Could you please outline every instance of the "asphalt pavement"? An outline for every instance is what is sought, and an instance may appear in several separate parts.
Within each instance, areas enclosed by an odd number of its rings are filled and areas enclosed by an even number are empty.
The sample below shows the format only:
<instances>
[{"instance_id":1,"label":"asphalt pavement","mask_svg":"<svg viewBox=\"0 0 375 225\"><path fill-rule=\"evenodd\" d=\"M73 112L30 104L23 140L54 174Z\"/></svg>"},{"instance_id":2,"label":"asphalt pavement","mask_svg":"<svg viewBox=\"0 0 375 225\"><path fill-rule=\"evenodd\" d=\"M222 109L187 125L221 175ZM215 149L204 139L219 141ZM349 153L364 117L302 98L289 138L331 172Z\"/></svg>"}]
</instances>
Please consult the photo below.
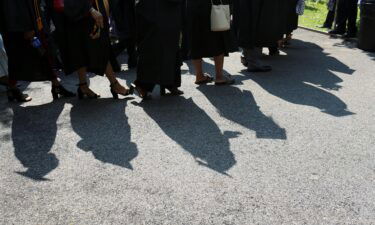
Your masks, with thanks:
<instances>
[{"instance_id":1,"label":"asphalt pavement","mask_svg":"<svg viewBox=\"0 0 375 225\"><path fill-rule=\"evenodd\" d=\"M22 84L25 91L33 97L33 101L25 104L7 103L4 90L0 88L0 224L241 224L312 224L375 224L375 54L366 53L339 39L332 39L327 36L303 30L297 30L291 45L282 51L281 55L273 57L264 56L264 60L275 68L272 73L254 74L246 72L240 62L240 53L235 53L226 58L225 71L236 79L236 85L227 87L195 86L190 62L183 65L183 97L160 97L156 89L153 101L143 102L137 96L116 101L111 98L108 82L102 77L91 77L91 88L103 96L98 100L63 99L53 102L49 84L45 82ZM124 64L124 71L120 75L122 83L131 83L135 77L135 71L129 71ZM63 77L63 83L70 89L75 89L76 76ZM205 70L214 75L213 61L205 59Z\"/></svg>"}]
</instances>

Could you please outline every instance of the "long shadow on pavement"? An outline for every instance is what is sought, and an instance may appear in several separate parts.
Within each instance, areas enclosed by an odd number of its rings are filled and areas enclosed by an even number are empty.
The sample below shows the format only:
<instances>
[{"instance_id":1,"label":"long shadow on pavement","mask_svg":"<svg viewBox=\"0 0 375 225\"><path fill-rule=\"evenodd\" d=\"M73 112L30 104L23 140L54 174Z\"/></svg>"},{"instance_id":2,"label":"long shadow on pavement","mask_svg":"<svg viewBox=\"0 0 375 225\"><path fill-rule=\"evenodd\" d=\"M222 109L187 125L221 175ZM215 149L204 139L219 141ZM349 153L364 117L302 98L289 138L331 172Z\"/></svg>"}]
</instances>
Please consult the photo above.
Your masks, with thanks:
<instances>
[{"instance_id":1,"label":"long shadow on pavement","mask_svg":"<svg viewBox=\"0 0 375 225\"><path fill-rule=\"evenodd\" d=\"M138 150L136 144L131 141L131 130L125 111L128 102L125 100L114 101L113 99L97 99L99 100L87 101L81 101L73 105L71 112L71 122L73 130L83 139L78 142L77 146L84 151L92 152L94 157L102 162L111 164L133 170L131 163L131 161L138 156Z\"/></svg>"},{"instance_id":2,"label":"long shadow on pavement","mask_svg":"<svg viewBox=\"0 0 375 225\"><path fill-rule=\"evenodd\" d=\"M23 172L16 172L33 180L42 181L49 180L44 177L58 167L59 161L54 154L50 152L56 138L58 126L57 121L66 103L62 101L57 101L51 103L35 106L22 107L17 105L12 106L14 116L13 117L12 132L11 136L13 141L16 157L27 170Z\"/></svg>"},{"instance_id":3,"label":"long shadow on pavement","mask_svg":"<svg viewBox=\"0 0 375 225\"><path fill-rule=\"evenodd\" d=\"M341 89L340 83L344 80L335 75L333 71L351 75L355 72L346 65L335 58L323 52L321 47L313 43L294 40L292 48L285 50L288 55L281 57L276 57L270 60L273 63L274 71L270 73L261 74L251 74L247 72L242 73L248 76L265 90L271 94L291 103L302 105L311 106L319 109L323 112L336 117L348 116L354 114L347 109L347 104L330 92Z\"/></svg>"},{"instance_id":4,"label":"long shadow on pavement","mask_svg":"<svg viewBox=\"0 0 375 225\"><path fill-rule=\"evenodd\" d=\"M194 103L192 99L186 99L182 97L166 97L159 100L154 100L140 105L144 110L159 126L164 132L167 135L193 156L199 165L205 166L213 170L226 175L228 170L236 164L236 160L234 154L231 152L229 139L237 137L239 133L228 131L222 132L217 125L204 110L200 108Z\"/></svg>"},{"instance_id":5,"label":"long shadow on pavement","mask_svg":"<svg viewBox=\"0 0 375 225\"><path fill-rule=\"evenodd\" d=\"M227 119L243 126L244 127L256 132L256 137L266 139L280 139L284 140L287 139L286 131L277 124L272 118L268 117L261 112L251 92L245 90L243 91L233 86L219 87L211 85L207 86L200 86L198 89L206 96L213 106L215 106L220 114Z\"/></svg>"}]
</instances>

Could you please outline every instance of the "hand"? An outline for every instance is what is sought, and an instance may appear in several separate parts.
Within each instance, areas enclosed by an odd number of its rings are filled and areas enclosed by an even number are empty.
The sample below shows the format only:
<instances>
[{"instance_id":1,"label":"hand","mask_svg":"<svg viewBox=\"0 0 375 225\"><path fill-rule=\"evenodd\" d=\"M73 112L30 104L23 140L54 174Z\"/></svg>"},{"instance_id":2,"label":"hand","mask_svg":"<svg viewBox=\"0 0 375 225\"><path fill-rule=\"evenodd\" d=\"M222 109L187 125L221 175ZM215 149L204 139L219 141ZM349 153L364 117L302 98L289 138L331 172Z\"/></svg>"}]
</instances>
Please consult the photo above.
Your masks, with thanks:
<instances>
[{"instance_id":1,"label":"hand","mask_svg":"<svg viewBox=\"0 0 375 225\"><path fill-rule=\"evenodd\" d=\"M103 20L104 22L103 15L101 13L93 8L92 8L90 12L92 17L95 21L97 26L102 29L104 28L104 24Z\"/></svg>"},{"instance_id":2,"label":"hand","mask_svg":"<svg viewBox=\"0 0 375 225\"><path fill-rule=\"evenodd\" d=\"M24 35L24 39L27 40L32 40L35 36L35 31L27 31L29 32L25 32Z\"/></svg>"}]
</instances>

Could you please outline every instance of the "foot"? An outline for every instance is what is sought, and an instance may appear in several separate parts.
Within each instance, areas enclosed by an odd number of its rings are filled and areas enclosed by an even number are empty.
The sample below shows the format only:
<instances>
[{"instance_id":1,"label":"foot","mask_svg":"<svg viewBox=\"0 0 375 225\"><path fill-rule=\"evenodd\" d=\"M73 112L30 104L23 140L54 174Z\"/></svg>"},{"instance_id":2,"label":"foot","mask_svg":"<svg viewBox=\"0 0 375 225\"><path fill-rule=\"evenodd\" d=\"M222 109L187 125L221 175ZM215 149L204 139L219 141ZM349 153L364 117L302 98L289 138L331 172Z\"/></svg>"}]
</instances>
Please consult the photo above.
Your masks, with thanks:
<instances>
[{"instance_id":1,"label":"foot","mask_svg":"<svg viewBox=\"0 0 375 225\"><path fill-rule=\"evenodd\" d=\"M131 94L131 89L129 89L123 86L117 81L112 84L111 85L111 90L113 93L125 96L127 96Z\"/></svg>"},{"instance_id":2,"label":"foot","mask_svg":"<svg viewBox=\"0 0 375 225\"><path fill-rule=\"evenodd\" d=\"M222 78L218 79L216 79L215 84L215 85L219 86L226 85L232 85L236 82L235 81L231 76L227 77L226 76L222 76Z\"/></svg>"},{"instance_id":3,"label":"foot","mask_svg":"<svg viewBox=\"0 0 375 225\"><path fill-rule=\"evenodd\" d=\"M213 82L213 78L210 75L206 74L202 74L204 75L196 76L197 77L195 83L195 84L200 85L201 85Z\"/></svg>"},{"instance_id":4,"label":"foot","mask_svg":"<svg viewBox=\"0 0 375 225\"><path fill-rule=\"evenodd\" d=\"M139 97L140 97L144 100L148 100L152 98L151 97L148 92L141 87L134 84L132 84L131 87L133 88L130 88L134 90L138 93Z\"/></svg>"},{"instance_id":5,"label":"foot","mask_svg":"<svg viewBox=\"0 0 375 225\"><path fill-rule=\"evenodd\" d=\"M8 100L11 102L13 101L22 102L28 102L32 100L33 99L26 94L23 94L20 89L16 88L18 87L12 87L14 88L9 88L7 91Z\"/></svg>"},{"instance_id":6,"label":"foot","mask_svg":"<svg viewBox=\"0 0 375 225\"><path fill-rule=\"evenodd\" d=\"M357 36L358 35L354 32L348 32L344 34L343 37L343 38L347 39L356 38Z\"/></svg>"},{"instance_id":7,"label":"foot","mask_svg":"<svg viewBox=\"0 0 375 225\"><path fill-rule=\"evenodd\" d=\"M341 30L335 29L328 32L330 35L342 35L346 32Z\"/></svg>"},{"instance_id":8,"label":"foot","mask_svg":"<svg viewBox=\"0 0 375 225\"><path fill-rule=\"evenodd\" d=\"M87 83L82 83L84 84L79 84L78 91L77 89L78 95L78 97L81 99L85 98L94 99L100 98L100 95L99 95L94 92L88 87Z\"/></svg>"},{"instance_id":9,"label":"foot","mask_svg":"<svg viewBox=\"0 0 375 225\"><path fill-rule=\"evenodd\" d=\"M180 90L176 87L172 88L169 88L161 87L161 95L163 96L167 95L165 91L166 88L170 93L169 95L174 96L179 96L184 94L184 92Z\"/></svg>"}]
</instances>

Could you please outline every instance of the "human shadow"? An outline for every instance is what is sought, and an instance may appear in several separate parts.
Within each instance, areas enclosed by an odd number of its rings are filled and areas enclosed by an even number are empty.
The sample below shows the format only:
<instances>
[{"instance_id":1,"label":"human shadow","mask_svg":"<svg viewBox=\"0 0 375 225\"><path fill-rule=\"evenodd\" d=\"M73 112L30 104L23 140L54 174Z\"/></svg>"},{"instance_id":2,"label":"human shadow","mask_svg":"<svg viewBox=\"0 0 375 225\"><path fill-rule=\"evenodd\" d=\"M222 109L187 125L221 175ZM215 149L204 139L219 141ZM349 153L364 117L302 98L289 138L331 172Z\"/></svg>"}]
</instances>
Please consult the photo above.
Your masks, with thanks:
<instances>
[{"instance_id":1,"label":"human shadow","mask_svg":"<svg viewBox=\"0 0 375 225\"><path fill-rule=\"evenodd\" d=\"M13 119L11 136L13 143L16 157L26 169L26 171L16 173L37 181L47 181L48 179L44 177L59 166L59 161L54 153L50 152L55 142L58 127L57 122L66 102L60 101L57 101L42 105L22 107L18 105L12 105L11 107L13 111Z\"/></svg>"},{"instance_id":2,"label":"human shadow","mask_svg":"<svg viewBox=\"0 0 375 225\"><path fill-rule=\"evenodd\" d=\"M222 174L228 175L226 172L236 164L236 160L234 154L231 152L229 139L237 137L240 133L229 131L222 132L214 121L200 108L194 103L192 99L186 99L182 97L167 97L151 102L143 103L139 104L149 116L151 118L156 122L166 135L172 139L186 151L192 155L198 164L204 166Z\"/></svg>"},{"instance_id":3,"label":"human shadow","mask_svg":"<svg viewBox=\"0 0 375 225\"><path fill-rule=\"evenodd\" d=\"M355 72L346 65L335 58L325 53L321 47L313 43L293 40L293 48L284 49L287 53L287 57L273 59L274 71L268 74L253 74L243 71L242 73L248 76L265 90L271 94L291 103L309 106L317 108L323 112L336 117L348 116L354 114L347 109L347 105L339 98L330 92L338 90L343 87L340 84L343 80L333 73L338 72L349 75L351 75Z\"/></svg>"},{"instance_id":4,"label":"human shadow","mask_svg":"<svg viewBox=\"0 0 375 225\"><path fill-rule=\"evenodd\" d=\"M287 139L286 130L282 128L271 118L263 114L260 110L251 92L244 90L243 91L236 87L232 86L221 87L219 88L211 85L209 86L201 86L197 89L202 92L216 109L217 109L221 116L246 128L256 132L256 137L263 139L279 139L283 140Z\"/></svg>"},{"instance_id":5,"label":"human shadow","mask_svg":"<svg viewBox=\"0 0 375 225\"><path fill-rule=\"evenodd\" d=\"M82 138L77 145L80 149L88 152L92 152L93 156L98 160L102 162L111 164L133 170L133 167L130 162L137 157L138 153L137 147L135 143L131 142L131 130L125 111L128 102L125 100L114 101L113 99L99 99L94 101L81 101L78 103L74 104L71 110L71 122L73 130Z\"/></svg>"}]
</instances>

